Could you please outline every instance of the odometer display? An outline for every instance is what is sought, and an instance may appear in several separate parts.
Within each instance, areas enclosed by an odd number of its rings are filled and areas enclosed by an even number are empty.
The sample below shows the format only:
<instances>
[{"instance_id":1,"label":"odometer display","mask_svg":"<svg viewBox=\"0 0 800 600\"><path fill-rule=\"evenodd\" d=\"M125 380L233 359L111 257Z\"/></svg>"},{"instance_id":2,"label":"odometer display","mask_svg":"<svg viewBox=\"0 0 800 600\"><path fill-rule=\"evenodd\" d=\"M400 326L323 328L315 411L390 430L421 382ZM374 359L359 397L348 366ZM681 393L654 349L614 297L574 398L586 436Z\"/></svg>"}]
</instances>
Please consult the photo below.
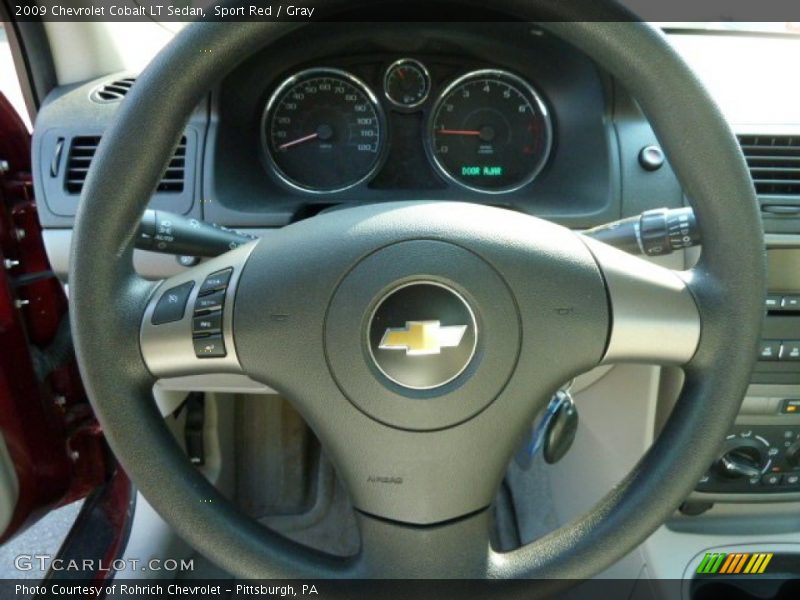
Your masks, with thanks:
<instances>
[{"instance_id":1,"label":"odometer display","mask_svg":"<svg viewBox=\"0 0 800 600\"><path fill-rule=\"evenodd\" d=\"M428 137L428 149L436 165L445 177L467 188L488 193L500 193L514 191L531 182L546 163L551 145L552 134L551 125L545 105L535 90L521 78L505 71L483 70L469 73L459 78L447 87L436 102L431 118Z\"/></svg>"},{"instance_id":2,"label":"odometer display","mask_svg":"<svg viewBox=\"0 0 800 600\"><path fill-rule=\"evenodd\" d=\"M361 82L346 72L325 68L304 71L293 76L282 83L273 94L266 107L263 125L265 145L270 162L276 174L290 186L309 192L326 193L341 191L355 186L369 178L378 167L383 145L383 115L373 93Z\"/></svg>"}]
</instances>

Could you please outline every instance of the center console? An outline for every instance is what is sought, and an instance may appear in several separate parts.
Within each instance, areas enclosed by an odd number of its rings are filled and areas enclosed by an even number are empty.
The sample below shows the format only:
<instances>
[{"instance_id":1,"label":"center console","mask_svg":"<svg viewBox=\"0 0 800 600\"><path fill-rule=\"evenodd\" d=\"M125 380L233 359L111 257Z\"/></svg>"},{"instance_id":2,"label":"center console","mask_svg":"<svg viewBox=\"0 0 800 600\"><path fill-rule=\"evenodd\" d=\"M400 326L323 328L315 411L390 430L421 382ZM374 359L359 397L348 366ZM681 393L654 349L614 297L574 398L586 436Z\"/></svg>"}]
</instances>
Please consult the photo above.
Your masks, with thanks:
<instances>
[{"instance_id":1,"label":"center console","mask_svg":"<svg viewBox=\"0 0 800 600\"><path fill-rule=\"evenodd\" d=\"M765 321L756 366L751 377L751 385L744 400L735 426L721 443L718 458L698 483L692 499L715 502L800 501L800 248L775 248L768 251L768 293L765 306Z\"/></svg>"},{"instance_id":2,"label":"center console","mask_svg":"<svg viewBox=\"0 0 800 600\"><path fill-rule=\"evenodd\" d=\"M759 352L758 363L752 377L753 383L779 384L800 384L800 249L790 248L768 250L768 280L769 290L765 305L766 315Z\"/></svg>"}]
</instances>

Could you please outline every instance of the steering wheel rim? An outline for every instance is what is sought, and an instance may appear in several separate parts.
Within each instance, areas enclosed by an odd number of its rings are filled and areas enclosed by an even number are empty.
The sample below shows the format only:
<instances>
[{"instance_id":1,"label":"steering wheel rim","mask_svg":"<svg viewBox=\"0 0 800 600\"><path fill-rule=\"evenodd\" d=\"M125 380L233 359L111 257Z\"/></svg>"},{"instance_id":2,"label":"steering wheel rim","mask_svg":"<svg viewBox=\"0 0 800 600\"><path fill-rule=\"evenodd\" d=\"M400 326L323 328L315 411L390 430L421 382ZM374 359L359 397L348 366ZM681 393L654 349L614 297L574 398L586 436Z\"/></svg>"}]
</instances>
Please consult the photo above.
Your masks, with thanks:
<instances>
[{"instance_id":1,"label":"steering wheel rim","mask_svg":"<svg viewBox=\"0 0 800 600\"><path fill-rule=\"evenodd\" d=\"M682 276L695 301L703 326L696 352L685 365L686 381L681 396L657 441L628 476L585 516L521 549L504 555L482 555L480 547L471 545L454 555L451 547L487 528L487 511L481 511L446 525L406 526L361 514L364 547L359 559L338 559L304 549L244 517L192 468L166 428L151 399L153 378L132 335L137 334L156 285L138 278L132 266L132 245L137 223L190 114L205 92L234 66L261 47L298 26L286 23L192 24L179 34L140 76L102 140L83 191L73 236L71 271L72 325L77 356L89 396L113 450L143 494L184 539L225 568L240 577L415 575L521 577L573 580L593 576L623 556L666 520L698 480L736 416L753 362L762 319L765 288L765 250L755 194L735 138L710 97L658 31L632 20L630 14L614 4L602 2L602 20L578 23L586 8L578 0L556 3L498 0L492 7L527 20L548 19L542 26L587 53L637 97L697 213L704 245L699 265ZM451 555L445 571L431 567L429 559L447 551ZM355 3L336 1L330 5L345 8ZM392 538L389 548L374 542Z\"/></svg>"}]
</instances>

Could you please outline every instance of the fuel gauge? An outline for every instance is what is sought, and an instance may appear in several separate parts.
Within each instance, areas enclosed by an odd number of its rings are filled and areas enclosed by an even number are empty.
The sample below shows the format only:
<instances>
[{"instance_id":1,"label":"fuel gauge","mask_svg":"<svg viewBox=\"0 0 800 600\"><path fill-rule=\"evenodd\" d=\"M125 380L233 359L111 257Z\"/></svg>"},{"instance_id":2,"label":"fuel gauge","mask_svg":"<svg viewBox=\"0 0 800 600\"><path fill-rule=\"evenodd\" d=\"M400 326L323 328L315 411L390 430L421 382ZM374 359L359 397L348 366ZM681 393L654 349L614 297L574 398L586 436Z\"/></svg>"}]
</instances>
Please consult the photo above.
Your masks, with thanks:
<instances>
[{"instance_id":1,"label":"fuel gauge","mask_svg":"<svg viewBox=\"0 0 800 600\"><path fill-rule=\"evenodd\" d=\"M429 73L423 64L413 59L406 58L395 62L387 68L384 80L384 91L386 96L394 105L407 109L416 107L423 103L429 95L431 84Z\"/></svg>"}]
</instances>

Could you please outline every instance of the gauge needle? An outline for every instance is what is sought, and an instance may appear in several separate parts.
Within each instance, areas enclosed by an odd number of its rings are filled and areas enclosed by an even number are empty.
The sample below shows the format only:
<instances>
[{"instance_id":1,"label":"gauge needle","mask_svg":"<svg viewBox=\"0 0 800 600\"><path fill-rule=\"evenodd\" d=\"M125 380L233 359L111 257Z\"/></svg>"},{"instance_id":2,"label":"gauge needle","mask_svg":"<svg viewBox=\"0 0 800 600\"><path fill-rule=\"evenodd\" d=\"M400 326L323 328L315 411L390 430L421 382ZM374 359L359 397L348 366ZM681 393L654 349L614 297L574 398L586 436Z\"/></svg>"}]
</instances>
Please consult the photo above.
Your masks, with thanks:
<instances>
[{"instance_id":1,"label":"gauge needle","mask_svg":"<svg viewBox=\"0 0 800 600\"><path fill-rule=\"evenodd\" d=\"M438 129L437 133L445 135L452 135L475 136L479 136L482 132L478 130L462 130L442 129Z\"/></svg>"},{"instance_id":2,"label":"gauge needle","mask_svg":"<svg viewBox=\"0 0 800 600\"><path fill-rule=\"evenodd\" d=\"M297 139L284 143L277 147L281 150L315 139L318 137L320 133L316 132Z\"/></svg>"}]
</instances>

